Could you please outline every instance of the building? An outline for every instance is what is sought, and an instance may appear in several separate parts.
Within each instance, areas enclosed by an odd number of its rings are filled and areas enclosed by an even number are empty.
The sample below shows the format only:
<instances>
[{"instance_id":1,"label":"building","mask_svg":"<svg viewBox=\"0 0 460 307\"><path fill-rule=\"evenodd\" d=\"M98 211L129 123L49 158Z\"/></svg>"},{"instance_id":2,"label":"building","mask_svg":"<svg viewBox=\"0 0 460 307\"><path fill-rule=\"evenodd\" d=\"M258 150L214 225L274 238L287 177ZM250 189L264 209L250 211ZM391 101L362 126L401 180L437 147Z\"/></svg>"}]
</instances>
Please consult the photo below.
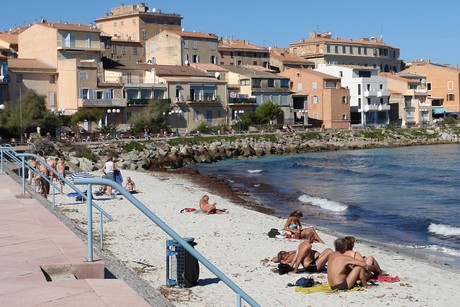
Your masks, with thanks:
<instances>
[{"instance_id":1,"label":"building","mask_svg":"<svg viewBox=\"0 0 460 307\"><path fill-rule=\"evenodd\" d=\"M160 9L150 8L145 5L145 2L138 5L126 5L122 4L118 7L112 8L110 12L105 14L103 17L96 18L95 22L98 29L111 36L115 39L138 42L142 45L141 55L145 58L146 41L164 30L173 30L180 31L182 18L180 15L163 13Z\"/></svg>"},{"instance_id":2,"label":"building","mask_svg":"<svg viewBox=\"0 0 460 307\"><path fill-rule=\"evenodd\" d=\"M278 72L282 72L286 69L291 68L311 68L311 69L315 68L315 63L306 60L301 57L294 55L289 53L289 49L287 48L269 47L270 57L270 69L274 70Z\"/></svg>"},{"instance_id":3,"label":"building","mask_svg":"<svg viewBox=\"0 0 460 307\"><path fill-rule=\"evenodd\" d=\"M0 55L0 104L2 104L8 100L9 96L8 79L9 81L8 74L8 68L7 57L4 55Z\"/></svg>"},{"instance_id":4,"label":"building","mask_svg":"<svg viewBox=\"0 0 460 307\"><path fill-rule=\"evenodd\" d=\"M391 108L390 113L390 123L402 127L421 126L432 123L432 113L431 102L427 98L428 94L426 86L426 77L422 75L403 73L401 72L396 74L390 73L380 73L380 76L387 79L388 87L390 94L390 104Z\"/></svg>"},{"instance_id":5,"label":"building","mask_svg":"<svg viewBox=\"0 0 460 307\"><path fill-rule=\"evenodd\" d=\"M320 34L313 32L308 39L302 39L301 41L290 44L289 49L291 54L299 56L307 60L320 64L352 65L376 68L383 72L398 72L401 70L400 49L386 44L385 44L382 37L378 38L349 39L333 38L330 32L324 32Z\"/></svg>"},{"instance_id":6,"label":"building","mask_svg":"<svg viewBox=\"0 0 460 307\"><path fill-rule=\"evenodd\" d=\"M257 106L269 101L280 106L284 114L280 121L289 124L293 124L294 120L294 115L292 107L291 95L291 91L289 87L289 78L282 76L249 66L241 66L227 65L222 67L228 71L228 91L229 95L228 102L232 122L239 119L244 112L253 112Z\"/></svg>"},{"instance_id":7,"label":"building","mask_svg":"<svg viewBox=\"0 0 460 307\"><path fill-rule=\"evenodd\" d=\"M218 48L219 56L219 65L232 65L234 66L249 65L263 66L261 67L269 68L270 62L270 56L268 48L254 45L245 40L238 40L225 38L225 39L220 40Z\"/></svg>"},{"instance_id":8,"label":"building","mask_svg":"<svg viewBox=\"0 0 460 307\"><path fill-rule=\"evenodd\" d=\"M117 62L123 65L128 66L136 64L145 62L145 58L143 46L139 42L128 40L124 40L112 38L107 39L109 40L105 40L105 47L103 51L102 56L106 58ZM101 37L104 38L104 36Z\"/></svg>"},{"instance_id":9,"label":"building","mask_svg":"<svg viewBox=\"0 0 460 307\"><path fill-rule=\"evenodd\" d=\"M403 71L405 73L417 74L426 76L426 87L428 95L428 99L431 103L434 115L441 115L453 112L460 112L460 70L457 66L453 67L448 65L435 64L428 61L420 61L418 62L414 62Z\"/></svg>"},{"instance_id":10,"label":"building","mask_svg":"<svg viewBox=\"0 0 460 307\"><path fill-rule=\"evenodd\" d=\"M18 48L18 38L17 34L7 33L0 33L0 55L2 55L8 57L15 57L17 56Z\"/></svg>"},{"instance_id":11,"label":"building","mask_svg":"<svg viewBox=\"0 0 460 307\"><path fill-rule=\"evenodd\" d=\"M146 59L148 63L163 65L185 65L195 63L206 63L217 64L218 58L218 53L217 49L218 43L218 37L211 33L189 32L181 31L165 30L146 41Z\"/></svg>"},{"instance_id":12,"label":"building","mask_svg":"<svg viewBox=\"0 0 460 307\"><path fill-rule=\"evenodd\" d=\"M367 127L384 126L389 124L389 109L390 111L389 98L390 94L387 87L387 82L386 78L378 77L379 69L375 68L358 66L333 65L329 64L319 64L315 70L320 72L340 78L342 86L348 88L350 93L350 122L352 127Z\"/></svg>"},{"instance_id":13,"label":"building","mask_svg":"<svg viewBox=\"0 0 460 307\"><path fill-rule=\"evenodd\" d=\"M350 115L349 94L349 90L342 87L340 78L329 75L309 69L294 69L290 68L279 74L290 79L290 87L293 93L292 95L294 118L294 125L303 127L304 128L309 126L320 127L328 129L346 129L350 128Z\"/></svg>"}]
</instances>

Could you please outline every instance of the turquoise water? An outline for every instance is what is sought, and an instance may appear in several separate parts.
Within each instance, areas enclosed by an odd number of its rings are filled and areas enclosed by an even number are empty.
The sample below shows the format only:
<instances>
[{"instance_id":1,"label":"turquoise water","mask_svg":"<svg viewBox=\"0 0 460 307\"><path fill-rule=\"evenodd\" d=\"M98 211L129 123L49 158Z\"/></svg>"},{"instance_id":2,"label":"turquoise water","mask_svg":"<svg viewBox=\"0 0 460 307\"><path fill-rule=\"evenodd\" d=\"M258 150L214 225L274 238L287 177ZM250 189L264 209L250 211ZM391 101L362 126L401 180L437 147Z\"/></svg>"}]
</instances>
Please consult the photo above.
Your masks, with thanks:
<instances>
[{"instance_id":1,"label":"turquoise water","mask_svg":"<svg viewBox=\"0 0 460 307\"><path fill-rule=\"evenodd\" d=\"M304 214L303 222L342 233L385 244L389 244L418 252L427 252L440 257L442 262L460 269L460 196L457 190L460 179L460 145L436 145L396 148L308 153L296 155L280 156L268 156L260 159L228 160L217 163L196 165L200 173L223 176L236 187L246 189L255 200L267 207L275 209L278 215L284 217L294 210L301 210Z\"/></svg>"}]
</instances>

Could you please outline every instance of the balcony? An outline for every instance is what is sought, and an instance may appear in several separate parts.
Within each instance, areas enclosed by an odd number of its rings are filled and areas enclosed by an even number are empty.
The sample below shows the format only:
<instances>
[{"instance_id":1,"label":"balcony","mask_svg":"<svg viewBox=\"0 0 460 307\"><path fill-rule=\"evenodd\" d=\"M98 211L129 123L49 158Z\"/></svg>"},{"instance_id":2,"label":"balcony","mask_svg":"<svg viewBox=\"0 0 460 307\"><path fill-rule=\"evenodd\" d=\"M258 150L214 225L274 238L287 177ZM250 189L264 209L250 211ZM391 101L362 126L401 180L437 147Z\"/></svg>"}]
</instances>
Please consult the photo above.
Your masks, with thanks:
<instances>
[{"instance_id":1,"label":"balcony","mask_svg":"<svg viewBox=\"0 0 460 307\"><path fill-rule=\"evenodd\" d=\"M364 91L364 97L381 97L390 96L390 94L388 90L371 90L373 89Z\"/></svg>"},{"instance_id":2,"label":"balcony","mask_svg":"<svg viewBox=\"0 0 460 307\"><path fill-rule=\"evenodd\" d=\"M220 96L211 95L207 96L197 96L193 97L189 96L185 97L180 97L184 99L187 104L200 105L206 105L208 106L212 104L216 104L221 105L222 103Z\"/></svg>"},{"instance_id":3,"label":"balcony","mask_svg":"<svg viewBox=\"0 0 460 307\"><path fill-rule=\"evenodd\" d=\"M229 98L229 104L255 104L257 103L257 99L255 98Z\"/></svg>"},{"instance_id":4,"label":"balcony","mask_svg":"<svg viewBox=\"0 0 460 307\"><path fill-rule=\"evenodd\" d=\"M93 41L89 42L85 40L76 40L74 41L58 41L57 44L57 49L59 50L76 51L102 51L105 49L103 43L99 41Z\"/></svg>"},{"instance_id":5,"label":"balcony","mask_svg":"<svg viewBox=\"0 0 460 307\"><path fill-rule=\"evenodd\" d=\"M79 107L126 107L127 105L127 101L125 98L113 99L80 99L82 98L78 99L78 103Z\"/></svg>"},{"instance_id":6,"label":"balcony","mask_svg":"<svg viewBox=\"0 0 460 307\"><path fill-rule=\"evenodd\" d=\"M365 105L363 109L364 112L375 111L389 111L390 109L390 105L388 104L371 104L369 105Z\"/></svg>"}]
</instances>

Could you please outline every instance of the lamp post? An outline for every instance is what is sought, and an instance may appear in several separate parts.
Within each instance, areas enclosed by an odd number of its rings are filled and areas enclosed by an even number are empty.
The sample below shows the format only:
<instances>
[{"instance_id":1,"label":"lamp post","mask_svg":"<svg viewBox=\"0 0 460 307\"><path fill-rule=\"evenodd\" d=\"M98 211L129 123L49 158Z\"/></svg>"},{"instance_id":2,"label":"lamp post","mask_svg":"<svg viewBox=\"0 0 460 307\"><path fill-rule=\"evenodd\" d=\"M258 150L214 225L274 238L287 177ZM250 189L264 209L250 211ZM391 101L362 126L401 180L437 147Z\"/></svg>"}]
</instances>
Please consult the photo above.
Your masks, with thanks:
<instances>
[{"instance_id":1,"label":"lamp post","mask_svg":"<svg viewBox=\"0 0 460 307\"><path fill-rule=\"evenodd\" d=\"M58 128L56 134L58 141L61 142L61 115L64 115L65 111L65 108L56 108L58 109L52 108L51 111L58 116Z\"/></svg>"},{"instance_id":2,"label":"lamp post","mask_svg":"<svg viewBox=\"0 0 460 307\"><path fill-rule=\"evenodd\" d=\"M179 133L178 127L179 123L179 118L181 115L183 111L180 109L174 109L169 112L169 116L170 115L176 114L176 136L177 136L181 135Z\"/></svg>"},{"instance_id":3,"label":"lamp post","mask_svg":"<svg viewBox=\"0 0 460 307\"><path fill-rule=\"evenodd\" d=\"M302 116L302 124L303 130L305 130L306 120L307 117L306 117L308 113L308 110L304 109L303 109L299 111L298 111Z\"/></svg>"},{"instance_id":4,"label":"lamp post","mask_svg":"<svg viewBox=\"0 0 460 307\"><path fill-rule=\"evenodd\" d=\"M114 127L112 131L112 137L115 138L116 136L116 130L115 119L115 115L116 113L120 113L121 112L120 109L108 109L107 112L108 114L112 113L113 115L112 114L112 119Z\"/></svg>"},{"instance_id":5,"label":"lamp post","mask_svg":"<svg viewBox=\"0 0 460 307\"><path fill-rule=\"evenodd\" d=\"M241 123L242 125L241 121L242 115L243 115L245 111L243 110L238 110L234 112L239 115L237 115L238 119L238 132L241 133Z\"/></svg>"}]
</instances>

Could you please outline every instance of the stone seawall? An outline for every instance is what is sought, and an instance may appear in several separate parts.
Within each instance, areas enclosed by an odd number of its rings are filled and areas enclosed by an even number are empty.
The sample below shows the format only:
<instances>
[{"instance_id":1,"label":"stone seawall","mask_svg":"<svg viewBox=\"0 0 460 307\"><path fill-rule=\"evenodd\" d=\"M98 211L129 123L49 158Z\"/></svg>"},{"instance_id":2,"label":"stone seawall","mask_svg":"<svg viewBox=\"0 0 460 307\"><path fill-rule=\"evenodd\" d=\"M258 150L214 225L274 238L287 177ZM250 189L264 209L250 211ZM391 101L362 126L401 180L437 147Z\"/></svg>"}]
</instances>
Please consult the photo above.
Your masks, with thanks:
<instances>
[{"instance_id":1,"label":"stone seawall","mask_svg":"<svg viewBox=\"0 0 460 307\"><path fill-rule=\"evenodd\" d=\"M92 151L102 159L95 163L83 158L77 158L70 153L70 164L75 166L84 171L91 171L100 169L108 154L114 156L120 169L140 170L145 169L177 168L196 163L210 163L219 161L224 159L261 157L267 155L280 155L319 151L350 150L391 147L459 143L458 132L451 129L437 128L433 129L408 130L403 132L386 129L377 130L324 132L309 135L300 133L240 136L236 138L223 137L219 138L213 136L207 143L205 138L201 138L198 145L195 139L189 139L178 145L170 145L165 139L148 142L139 141L141 150L133 150L127 153L124 149L127 143L118 142L99 144L88 144Z\"/></svg>"}]
</instances>

